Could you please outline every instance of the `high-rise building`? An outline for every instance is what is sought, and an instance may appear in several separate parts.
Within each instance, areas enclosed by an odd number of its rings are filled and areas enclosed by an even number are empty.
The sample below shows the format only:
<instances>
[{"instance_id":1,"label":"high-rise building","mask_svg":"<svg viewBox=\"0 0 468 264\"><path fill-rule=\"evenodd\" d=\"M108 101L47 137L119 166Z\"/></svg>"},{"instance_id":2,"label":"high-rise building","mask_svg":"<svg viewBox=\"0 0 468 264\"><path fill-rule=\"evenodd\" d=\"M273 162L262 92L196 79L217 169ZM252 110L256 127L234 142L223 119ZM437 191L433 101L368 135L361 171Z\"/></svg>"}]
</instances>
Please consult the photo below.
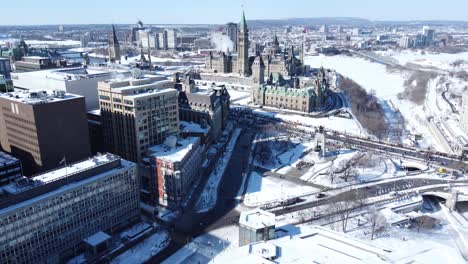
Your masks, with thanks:
<instances>
[{"instance_id":1,"label":"high-rise building","mask_svg":"<svg viewBox=\"0 0 468 264\"><path fill-rule=\"evenodd\" d=\"M136 26L131 28L131 41L135 43L140 41L139 38L139 31L146 30L146 28L144 26L142 21L138 21Z\"/></svg>"},{"instance_id":2,"label":"high-rise building","mask_svg":"<svg viewBox=\"0 0 468 264\"><path fill-rule=\"evenodd\" d=\"M238 32L238 28L236 23L232 23L232 22L226 24L226 34L230 39L233 42L234 46L234 52L237 52L237 48Z\"/></svg>"},{"instance_id":3,"label":"high-rise building","mask_svg":"<svg viewBox=\"0 0 468 264\"><path fill-rule=\"evenodd\" d=\"M121 55L120 46L117 37L114 24L113 26L112 24L112 34L110 38L109 39L108 44L109 60L112 62L120 61L121 59Z\"/></svg>"},{"instance_id":4,"label":"high-rise building","mask_svg":"<svg viewBox=\"0 0 468 264\"><path fill-rule=\"evenodd\" d=\"M35 91L24 91L5 94L0 94L0 144L3 149L21 160L25 174L28 175L56 168L64 158L71 162L83 159L91 155L84 97L66 93L62 91L53 91L37 90Z\"/></svg>"},{"instance_id":5,"label":"high-rise building","mask_svg":"<svg viewBox=\"0 0 468 264\"><path fill-rule=\"evenodd\" d=\"M167 49L172 49L172 50L177 48L177 35L175 30L173 29L167 29L164 31L167 39Z\"/></svg>"},{"instance_id":6,"label":"high-rise building","mask_svg":"<svg viewBox=\"0 0 468 264\"><path fill-rule=\"evenodd\" d=\"M352 35L357 36L361 35L362 32L360 28L354 28L352 31Z\"/></svg>"},{"instance_id":7,"label":"high-rise building","mask_svg":"<svg viewBox=\"0 0 468 264\"><path fill-rule=\"evenodd\" d=\"M402 37L399 41L399 46L403 48L412 48L414 45L414 40L412 38L408 37Z\"/></svg>"},{"instance_id":8,"label":"high-rise building","mask_svg":"<svg viewBox=\"0 0 468 264\"><path fill-rule=\"evenodd\" d=\"M4 76L8 79L12 78L10 74L12 70L11 67L10 60L7 58L1 58L0 56L0 74Z\"/></svg>"},{"instance_id":9,"label":"high-rise building","mask_svg":"<svg viewBox=\"0 0 468 264\"><path fill-rule=\"evenodd\" d=\"M178 93L174 86L174 82L163 77L149 76L140 78L118 79L105 81L98 84L98 89L102 120L104 142L106 150L116 154L124 158L135 162L140 161L143 153L148 147L160 144L169 136L174 135L178 136L179 128Z\"/></svg>"},{"instance_id":10,"label":"high-rise building","mask_svg":"<svg viewBox=\"0 0 468 264\"><path fill-rule=\"evenodd\" d=\"M435 30L430 28L429 26L424 26L423 29L422 34L425 38L425 46L431 46L434 41Z\"/></svg>"},{"instance_id":11,"label":"high-rise building","mask_svg":"<svg viewBox=\"0 0 468 264\"><path fill-rule=\"evenodd\" d=\"M139 197L139 187L136 172L136 165L111 154L103 154L78 163L39 175L29 179L23 178L0 188L0 263L64 263L71 257L84 250L84 242L94 235L104 233L111 234L140 220Z\"/></svg>"},{"instance_id":12,"label":"high-rise building","mask_svg":"<svg viewBox=\"0 0 468 264\"><path fill-rule=\"evenodd\" d=\"M90 33L88 32L86 32L86 33L80 36L80 43L81 47L87 47L91 39L90 37Z\"/></svg>"},{"instance_id":13,"label":"high-rise building","mask_svg":"<svg viewBox=\"0 0 468 264\"><path fill-rule=\"evenodd\" d=\"M245 76L250 74L249 71L249 37L247 25L245 17L245 13L243 12L239 28L238 43L238 73Z\"/></svg>"},{"instance_id":14,"label":"high-rise building","mask_svg":"<svg viewBox=\"0 0 468 264\"><path fill-rule=\"evenodd\" d=\"M325 34L329 33L328 32L328 26L326 25L322 25L320 28L319 32Z\"/></svg>"}]
</instances>

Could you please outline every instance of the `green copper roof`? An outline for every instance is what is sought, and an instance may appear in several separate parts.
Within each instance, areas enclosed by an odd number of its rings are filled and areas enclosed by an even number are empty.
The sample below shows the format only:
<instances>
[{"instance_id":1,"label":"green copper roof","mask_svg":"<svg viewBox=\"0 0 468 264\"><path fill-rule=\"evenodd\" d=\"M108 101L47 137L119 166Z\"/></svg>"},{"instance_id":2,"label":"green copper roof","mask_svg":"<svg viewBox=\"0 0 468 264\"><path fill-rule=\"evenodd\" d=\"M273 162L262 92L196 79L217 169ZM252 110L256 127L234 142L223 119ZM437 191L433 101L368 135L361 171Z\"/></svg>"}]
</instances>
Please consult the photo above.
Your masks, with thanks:
<instances>
[{"instance_id":1,"label":"green copper roof","mask_svg":"<svg viewBox=\"0 0 468 264\"><path fill-rule=\"evenodd\" d=\"M308 97L315 96L315 93L313 87L301 88L301 89L285 87L283 86L259 85L258 89L262 91L265 91L266 94L277 95L283 95L291 97L301 97L305 98Z\"/></svg>"},{"instance_id":2,"label":"green copper roof","mask_svg":"<svg viewBox=\"0 0 468 264\"><path fill-rule=\"evenodd\" d=\"M240 24L240 29L246 29L247 27L247 25L245 16L245 12L243 10L242 17Z\"/></svg>"}]
</instances>

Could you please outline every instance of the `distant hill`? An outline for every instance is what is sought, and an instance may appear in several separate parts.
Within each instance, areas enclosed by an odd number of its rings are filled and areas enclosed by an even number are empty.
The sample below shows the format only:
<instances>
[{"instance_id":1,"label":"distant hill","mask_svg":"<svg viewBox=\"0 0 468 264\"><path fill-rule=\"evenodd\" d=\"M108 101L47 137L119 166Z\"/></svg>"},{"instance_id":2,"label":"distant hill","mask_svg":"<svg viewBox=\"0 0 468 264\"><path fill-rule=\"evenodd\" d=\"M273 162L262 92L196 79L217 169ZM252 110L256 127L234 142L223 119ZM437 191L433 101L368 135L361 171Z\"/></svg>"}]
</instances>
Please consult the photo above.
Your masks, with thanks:
<instances>
[{"instance_id":1,"label":"distant hill","mask_svg":"<svg viewBox=\"0 0 468 264\"><path fill-rule=\"evenodd\" d=\"M438 20L434 20L396 21L374 21L366 19L350 17L320 17L316 18L298 18L278 19L248 20L247 23L252 27L270 27L274 26L278 27L290 25L291 26L314 26L326 24L329 25L346 25L351 26L374 25L443 25L468 25L468 21L460 21Z\"/></svg>"},{"instance_id":2,"label":"distant hill","mask_svg":"<svg viewBox=\"0 0 468 264\"><path fill-rule=\"evenodd\" d=\"M370 20L358 18L348 17L320 17L316 18L299 18L277 19L253 20L247 20L249 26L256 27L281 26L291 25L292 26L309 26L327 24L357 25L369 24L372 23Z\"/></svg>"}]
</instances>

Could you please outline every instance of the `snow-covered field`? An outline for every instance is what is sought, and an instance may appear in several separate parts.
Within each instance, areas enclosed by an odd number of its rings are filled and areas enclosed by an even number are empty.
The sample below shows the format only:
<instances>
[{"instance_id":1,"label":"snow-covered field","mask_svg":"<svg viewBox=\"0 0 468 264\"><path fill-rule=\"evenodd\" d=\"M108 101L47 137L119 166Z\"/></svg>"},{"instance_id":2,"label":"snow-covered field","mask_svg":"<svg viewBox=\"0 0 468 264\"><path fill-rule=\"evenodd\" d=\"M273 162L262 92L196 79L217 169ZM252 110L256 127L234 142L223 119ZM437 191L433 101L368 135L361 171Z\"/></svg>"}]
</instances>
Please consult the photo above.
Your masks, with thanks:
<instances>
[{"instance_id":1,"label":"snow-covered field","mask_svg":"<svg viewBox=\"0 0 468 264\"><path fill-rule=\"evenodd\" d=\"M277 113L273 111L266 111L259 109L252 111L258 115L268 116L271 117L275 117L285 121L290 122L296 123L300 125L308 125L316 127L323 126L329 129L352 134L358 135L362 135L365 133L360 127L357 121L353 119L344 118L335 116L318 118L305 116L297 114L287 114Z\"/></svg>"},{"instance_id":2,"label":"snow-covered field","mask_svg":"<svg viewBox=\"0 0 468 264\"><path fill-rule=\"evenodd\" d=\"M246 193L244 197L244 205L251 207L259 206L263 204L268 203L273 201L286 199L290 197L295 197L299 195L316 192L318 189L312 187L301 185L296 184L289 181L268 177L263 177L257 172L252 172L250 176Z\"/></svg>"},{"instance_id":3,"label":"snow-covered field","mask_svg":"<svg viewBox=\"0 0 468 264\"><path fill-rule=\"evenodd\" d=\"M246 91L242 91L231 89L228 90L228 91L231 98L231 104L246 105L248 105L251 101L251 93Z\"/></svg>"}]
</instances>

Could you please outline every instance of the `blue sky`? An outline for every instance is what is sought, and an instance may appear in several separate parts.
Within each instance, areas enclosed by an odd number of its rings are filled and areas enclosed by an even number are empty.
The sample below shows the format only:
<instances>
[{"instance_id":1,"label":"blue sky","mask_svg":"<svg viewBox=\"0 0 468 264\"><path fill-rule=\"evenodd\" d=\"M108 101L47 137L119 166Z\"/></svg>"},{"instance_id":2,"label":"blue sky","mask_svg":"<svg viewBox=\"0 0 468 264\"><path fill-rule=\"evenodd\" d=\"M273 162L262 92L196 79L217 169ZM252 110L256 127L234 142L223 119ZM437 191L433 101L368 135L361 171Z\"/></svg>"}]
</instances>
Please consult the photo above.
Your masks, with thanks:
<instances>
[{"instance_id":1,"label":"blue sky","mask_svg":"<svg viewBox=\"0 0 468 264\"><path fill-rule=\"evenodd\" d=\"M358 17L376 20L468 20L468 0L308 0L188 0L136 0L132 1L112 0L4 0L0 7L0 25L25 24L83 24L96 23L100 24L113 23L134 23L138 18L147 23L185 23L189 24L208 23L222 23L239 20L243 3L247 19L283 18L296 17Z\"/></svg>"}]
</instances>

